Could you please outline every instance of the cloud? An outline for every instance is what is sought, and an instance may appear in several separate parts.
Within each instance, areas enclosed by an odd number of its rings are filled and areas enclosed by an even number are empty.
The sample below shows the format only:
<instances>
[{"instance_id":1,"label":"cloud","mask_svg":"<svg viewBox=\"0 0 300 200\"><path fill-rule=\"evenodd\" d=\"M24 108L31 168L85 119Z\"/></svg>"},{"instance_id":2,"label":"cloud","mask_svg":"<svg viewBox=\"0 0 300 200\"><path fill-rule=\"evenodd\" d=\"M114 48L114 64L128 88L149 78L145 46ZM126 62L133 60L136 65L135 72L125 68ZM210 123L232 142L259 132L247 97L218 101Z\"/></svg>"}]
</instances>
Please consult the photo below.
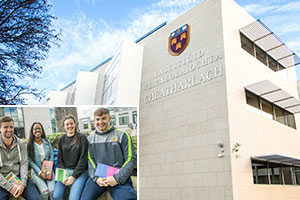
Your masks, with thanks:
<instances>
[{"instance_id":1,"label":"cloud","mask_svg":"<svg viewBox=\"0 0 300 200\"><path fill-rule=\"evenodd\" d=\"M291 2L287 3L279 4L274 5L274 2L270 1L264 1L260 3L246 5L244 8L247 11L253 14L259 15L268 14L273 14L285 12L299 12L300 10L300 2Z\"/></svg>"},{"instance_id":2,"label":"cloud","mask_svg":"<svg viewBox=\"0 0 300 200\"><path fill-rule=\"evenodd\" d=\"M56 27L62 30L62 36L63 44L59 47L52 48L48 58L42 64L44 68L41 79L34 83L32 83L41 88L45 88L46 92L53 90L59 90L71 82L76 79L77 74L79 70L90 70L107 58L112 56L122 41L126 38L130 39L134 41L160 24L165 21L170 21L188 9L194 6L195 2L200 2L195 0L175 1L177 0L169 1L162 0L156 4L153 4L151 8L146 8L139 13L139 15L131 15L131 19L127 21L126 28L121 28L115 27L102 19L95 20L87 18L86 14L82 12L77 13L72 19L59 18L56 23Z\"/></svg>"}]
</instances>

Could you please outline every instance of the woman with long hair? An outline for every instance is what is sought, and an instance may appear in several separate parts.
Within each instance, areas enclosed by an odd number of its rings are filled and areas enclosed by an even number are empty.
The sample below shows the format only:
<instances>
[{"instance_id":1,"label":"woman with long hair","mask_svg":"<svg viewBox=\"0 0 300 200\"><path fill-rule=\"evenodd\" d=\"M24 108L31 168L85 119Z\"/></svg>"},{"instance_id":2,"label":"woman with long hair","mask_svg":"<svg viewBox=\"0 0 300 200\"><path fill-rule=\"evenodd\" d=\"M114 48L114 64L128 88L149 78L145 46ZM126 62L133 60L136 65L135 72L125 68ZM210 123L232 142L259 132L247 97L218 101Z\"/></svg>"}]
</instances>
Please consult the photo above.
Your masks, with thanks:
<instances>
[{"instance_id":1,"label":"woman with long hair","mask_svg":"<svg viewBox=\"0 0 300 200\"><path fill-rule=\"evenodd\" d=\"M48 200L48 198L52 199L52 196L54 191L55 181L53 177L54 173L52 173L52 177L51 180L48 179L45 173L41 171L42 164L44 160L53 161L54 156L51 144L46 138L45 132L43 127L41 123L39 122L34 122L31 127L30 132L29 141L27 146L29 166L31 167L31 174L33 181L36 185L40 192L42 197L44 200Z\"/></svg>"},{"instance_id":2,"label":"woman with long hair","mask_svg":"<svg viewBox=\"0 0 300 200\"><path fill-rule=\"evenodd\" d=\"M78 132L75 119L72 115L68 115L63 118L63 126L67 133L60 137L58 143L58 155L57 157L58 167L63 169L72 170L72 175L61 182L57 180L55 187L53 198L56 200L62 200L64 195L65 187L67 186L71 186L70 194L69 195L69 199L74 200L80 199L85 184L88 178L87 168L88 150L88 143L87 139L85 135Z\"/></svg>"}]
</instances>

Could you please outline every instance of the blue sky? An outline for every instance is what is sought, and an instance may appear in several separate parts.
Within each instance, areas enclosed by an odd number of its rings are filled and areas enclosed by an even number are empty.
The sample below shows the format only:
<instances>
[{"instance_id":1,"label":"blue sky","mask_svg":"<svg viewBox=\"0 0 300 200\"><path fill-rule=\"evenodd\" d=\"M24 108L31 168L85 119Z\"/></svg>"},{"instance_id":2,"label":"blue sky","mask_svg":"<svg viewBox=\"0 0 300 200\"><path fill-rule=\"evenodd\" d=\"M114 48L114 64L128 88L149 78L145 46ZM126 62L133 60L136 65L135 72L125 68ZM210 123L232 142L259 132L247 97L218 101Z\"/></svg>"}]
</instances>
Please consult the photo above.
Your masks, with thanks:
<instances>
[{"instance_id":1,"label":"blue sky","mask_svg":"<svg viewBox=\"0 0 300 200\"><path fill-rule=\"evenodd\" d=\"M113 54L124 38L135 40L165 21L169 22L184 12L201 2L201 0L95 0L51 0L53 7L52 13L58 18L55 22L54 26L61 30L63 42L60 47L53 47L50 52L47 60L43 61L44 72L41 74L41 78L33 83L39 88L44 89L46 93L51 90L59 90L71 82L76 79L77 74L79 70L90 70ZM267 25L295 52L300 56L300 0L289 1L285 0L237 0L235 1L257 19L260 19Z\"/></svg>"}]
</instances>

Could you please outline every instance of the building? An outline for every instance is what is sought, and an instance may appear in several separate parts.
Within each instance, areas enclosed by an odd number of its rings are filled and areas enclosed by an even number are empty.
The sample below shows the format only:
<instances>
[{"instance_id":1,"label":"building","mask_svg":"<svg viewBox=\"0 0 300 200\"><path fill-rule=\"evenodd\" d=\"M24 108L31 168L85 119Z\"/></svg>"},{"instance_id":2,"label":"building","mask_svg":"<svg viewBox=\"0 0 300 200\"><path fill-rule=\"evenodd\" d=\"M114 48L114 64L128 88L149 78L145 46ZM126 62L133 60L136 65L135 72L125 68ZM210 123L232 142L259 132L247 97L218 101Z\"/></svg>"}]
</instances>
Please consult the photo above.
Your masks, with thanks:
<instances>
[{"instance_id":1,"label":"building","mask_svg":"<svg viewBox=\"0 0 300 200\"><path fill-rule=\"evenodd\" d=\"M21 138L25 138L29 139L30 130L31 126L34 122L41 122L44 128L46 135L51 134L52 134L52 127L50 117L50 109L47 107L0 107L0 117L5 116L9 116L13 118L15 127L14 130L16 135Z\"/></svg>"},{"instance_id":2,"label":"building","mask_svg":"<svg viewBox=\"0 0 300 200\"><path fill-rule=\"evenodd\" d=\"M111 125L117 128L125 130L132 136L136 136L137 134L137 108L135 107L116 107L112 108L108 108L110 111L111 121ZM78 127L81 132L89 132L95 129L95 126L93 120L93 116L88 116L90 117L83 117L79 119L79 123Z\"/></svg>"},{"instance_id":3,"label":"building","mask_svg":"<svg viewBox=\"0 0 300 200\"><path fill-rule=\"evenodd\" d=\"M54 91L50 92L50 97L47 104L54 105L89 105L93 104L112 105L138 105L139 101L139 95L140 87L140 83L142 59L143 57L143 47L136 43L128 40L124 40L113 57L106 60L90 71L89 72L83 71L79 72L76 80L65 87L60 91Z\"/></svg>"},{"instance_id":4,"label":"building","mask_svg":"<svg viewBox=\"0 0 300 200\"><path fill-rule=\"evenodd\" d=\"M232 0L206 0L168 24L163 24L133 45L142 52L141 78L137 78L136 85L139 85L139 124L140 128L139 151L139 199L164 199L231 200L300 199L300 154L298 150L300 139L299 129L300 125L299 111L300 113L296 74L294 66L300 64L299 59L266 25L252 17ZM99 74L98 81L103 79L107 80L108 69L115 65L117 54L92 71ZM76 96L75 84L71 84L62 90L67 99ZM113 100L105 101L104 95L96 94L93 99L95 103L118 103ZM118 70L118 76L111 76L114 81L123 75ZM106 91L103 85L93 92ZM112 91L111 97L117 94Z\"/></svg>"}]
</instances>

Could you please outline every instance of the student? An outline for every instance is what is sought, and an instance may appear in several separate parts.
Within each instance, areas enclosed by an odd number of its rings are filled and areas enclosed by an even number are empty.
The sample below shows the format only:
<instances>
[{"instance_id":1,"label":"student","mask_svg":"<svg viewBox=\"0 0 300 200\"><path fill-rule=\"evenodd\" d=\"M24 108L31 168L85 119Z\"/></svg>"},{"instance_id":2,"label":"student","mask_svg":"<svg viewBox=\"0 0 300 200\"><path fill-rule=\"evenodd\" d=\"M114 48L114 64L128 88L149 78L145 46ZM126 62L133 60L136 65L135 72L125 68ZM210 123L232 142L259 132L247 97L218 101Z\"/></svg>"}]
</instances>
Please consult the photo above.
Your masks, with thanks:
<instances>
[{"instance_id":1,"label":"student","mask_svg":"<svg viewBox=\"0 0 300 200\"><path fill-rule=\"evenodd\" d=\"M88 137L89 151L89 173L90 177L86 184L82 195L81 200L92 200L96 199L109 187L112 196L114 200L136 200L137 198L133 188L131 179L130 177L136 164L136 159L135 150L130 135L123 131L110 126L111 117L107 108L98 108L94 114L94 122L97 130ZM112 176L102 178L95 175L96 168L98 163L104 164L112 167L119 168L119 171Z\"/></svg>"},{"instance_id":2,"label":"student","mask_svg":"<svg viewBox=\"0 0 300 200\"><path fill-rule=\"evenodd\" d=\"M45 132L43 127L41 123L39 122L34 122L31 127L30 132L29 141L27 146L28 154L29 165L31 168L31 174L33 181L36 185L40 192L43 200L48 200L49 195L51 200L53 195L55 183L54 177L54 173L52 173L52 178L50 181L46 176L41 170L43 160L53 161L54 156L51 144L46 138Z\"/></svg>"},{"instance_id":3,"label":"student","mask_svg":"<svg viewBox=\"0 0 300 200\"><path fill-rule=\"evenodd\" d=\"M35 200L42 200L33 182L28 177L28 165L26 144L24 142L14 135L14 121L10 116L5 116L0 119L0 129L1 133L0 142L0 200L8 200L11 195L17 198L21 196L26 199ZM19 185L13 184L7 181L6 176L11 172L21 180L21 184Z\"/></svg>"},{"instance_id":4,"label":"student","mask_svg":"<svg viewBox=\"0 0 300 200\"><path fill-rule=\"evenodd\" d=\"M59 168L70 169L74 170L72 176L66 179L62 182L57 181L55 187L54 192L53 199L58 200L63 199L65 188L65 186L71 186L69 197L70 200L76 200L80 199L85 184L88 178L87 167L88 144L87 139L85 135L78 132L76 126L76 121L74 117L70 115L64 117L63 121L64 129L66 130L66 134L60 137L58 143L58 155L57 159Z\"/></svg>"}]
</instances>

